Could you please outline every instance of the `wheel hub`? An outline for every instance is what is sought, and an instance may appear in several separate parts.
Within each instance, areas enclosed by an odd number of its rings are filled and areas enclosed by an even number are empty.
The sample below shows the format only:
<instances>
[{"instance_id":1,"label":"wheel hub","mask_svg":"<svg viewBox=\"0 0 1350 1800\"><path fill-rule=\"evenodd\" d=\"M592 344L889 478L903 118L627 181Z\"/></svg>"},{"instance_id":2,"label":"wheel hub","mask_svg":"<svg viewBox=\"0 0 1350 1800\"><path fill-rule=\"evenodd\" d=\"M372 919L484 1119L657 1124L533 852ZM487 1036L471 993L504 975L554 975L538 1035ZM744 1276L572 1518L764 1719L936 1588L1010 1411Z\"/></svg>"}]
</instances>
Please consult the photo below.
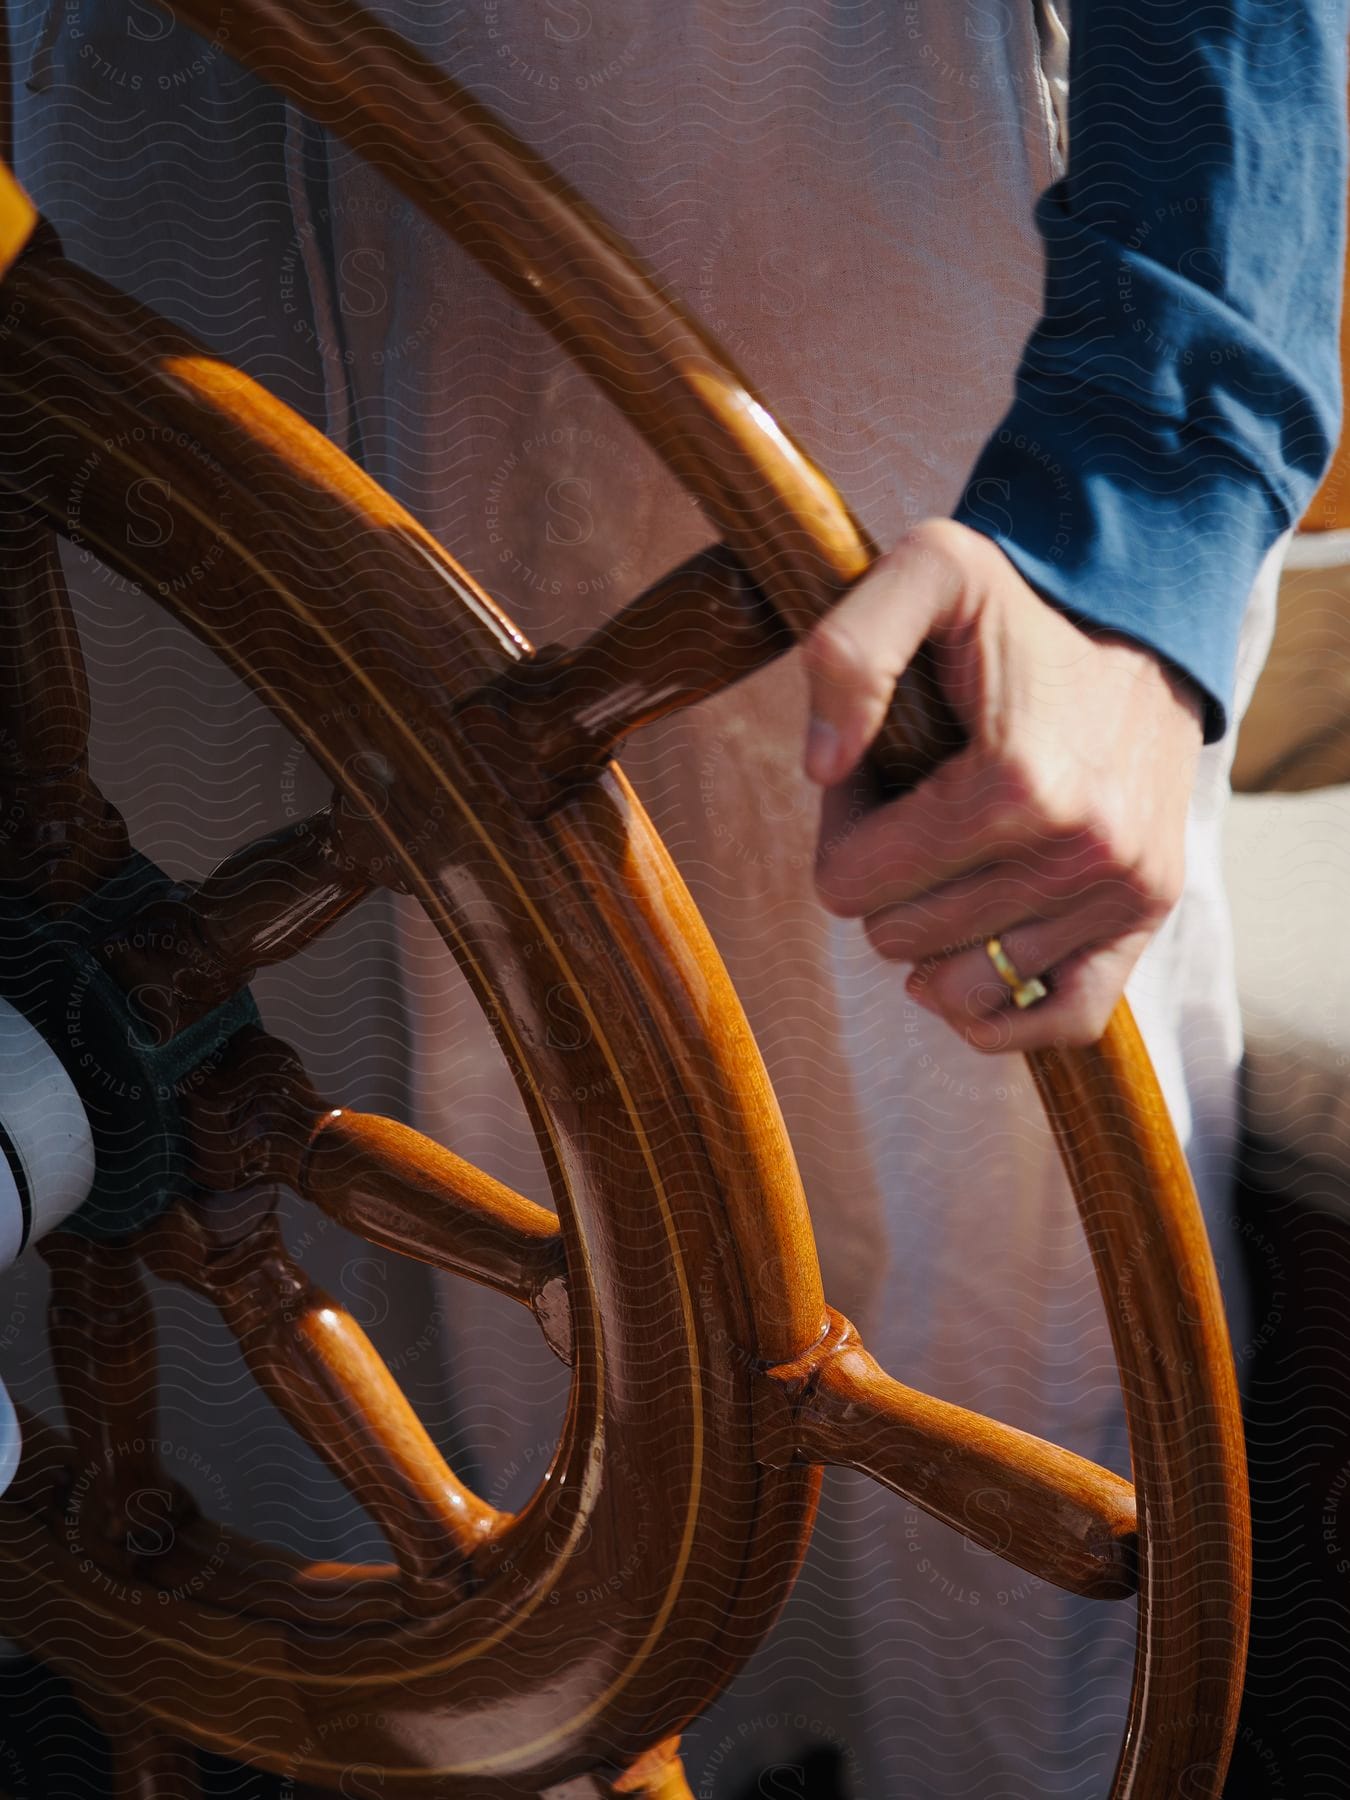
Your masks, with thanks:
<instances>
[{"instance_id":1,"label":"wheel hub","mask_svg":"<svg viewBox=\"0 0 1350 1800\"><path fill-rule=\"evenodd\" d=\"M0 996L31 1028L28 1057L42 1076L37 1088L6 1073L0 1084L0 1122L18 1154L16 1190L28 1183L31 1225L14 1247L59 1225L102 1240L137 1231L194 1185L179 1103L216 1067L225 1044L243 1027L261 1023L247 987L181 1029L165 1032L168 994L149 983L124 991L109 973L98 951L111 940L139 946L174 930L165 903L181 892L161 869L136 855L80 906L54 919L42 917L20 901L0 899ZM57 1139L34 1110L37 1092L54 1094L64 1086L68 1136ZM40 1177L43 1199L32 1193L35 1175Z\"/></svg>"}]
</instances>

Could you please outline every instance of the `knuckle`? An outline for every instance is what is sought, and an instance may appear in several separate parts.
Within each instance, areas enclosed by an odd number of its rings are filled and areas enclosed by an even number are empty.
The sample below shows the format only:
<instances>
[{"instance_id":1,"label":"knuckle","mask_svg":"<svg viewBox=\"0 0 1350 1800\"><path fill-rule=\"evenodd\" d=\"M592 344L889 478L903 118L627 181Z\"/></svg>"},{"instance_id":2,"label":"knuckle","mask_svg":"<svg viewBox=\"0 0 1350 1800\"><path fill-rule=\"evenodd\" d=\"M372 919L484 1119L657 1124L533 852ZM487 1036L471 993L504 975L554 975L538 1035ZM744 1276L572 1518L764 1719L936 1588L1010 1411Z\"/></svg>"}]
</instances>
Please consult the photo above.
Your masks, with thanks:
<instances>
[{"instance_id":1,"label":"knuckle","mask_svg":"<svg viewBox=\"0 0 1350 1800\"><path fill-rule=\"evenodd\" d=\"M856 697L868 701L889 700L895 678L888 675L881 659L867 654L845 618L832 614L816 626L803 645L804 664L809 677L832 688L842 697Z\"/></svg>"},{"instance_id":2,"label":"knuckle","mask_svg":"<svg viewBox=\"0 0 1350 1800\"><path fill-rule=\"evenodd\" d=\"M1141 883L1143 896L1149 904L1149 911L1160 921L1180 902L1185 884L1185 868L1183 859L1175 857L1148 858L1142 870Z\"/></svg>"},{"instance_id":3,"label":"knuckle","mask_svg":"<svg viewBox=\"0 0 1350 1800\"><path fill-rule=\"evenodd\" d=\"M1103 853L1092 873L1094 885L1110 889L1113 899L1119 899L1117 915L1121 930L1138 924L1153 926L1160 924L1180 898L1184 875L1171 858L1157 855L1146 848L1133 854L1113 851Z\"/></svg>"},{"instance_id":4,"label":"knuckle","mask_svg":"<svg viewBox=\"0 0 1350 1800\"><path fill-rule=\"evenodd\" d=\"M833 863L818 865L815 875L815 887L818 900L824 909L834 917L845 919L858 916L862 909L858 903L858 884L856 878L851 879Z\"/></svg>"},{"instance_id":5,"label":"knuckle","mask_svg":"<svg viewBox=\"0 0 1350 1800\"><path fill-rule=\"evenodd\" d=\"M944 589L964 585L969 573L969 548L964 539L967 534L955 521L935 518L922 521L906 530L882 560L889 569L899 574L911 574L920 570L930 577L935 577Z\"/></svg>"},{"instance_id":6,"label":"knuckle","mask_svg":"<svg viewBox=\"0 0 1350 1800\"><path fill-rule=\"evenodd\" d=\"M911 960L911 947L908 934L894 921L883 914L877 914L866 920L865 934L872 949L885 960L899 962Z\"/></svg>"},{"instance_id":7,"label":"knuckle","mask_svg":"<svg viewBox=\"0 0 1350 1800\"><path fill-rule=\"evenodd\" d=\"M1037 796L1047 822L1084 867L1106 874L1118 872L1123 865L1125 836L1121 823L1114 814L1108 796L1094 792L1066 794L1050 780L1044 780Z\"/></svg>"},{"instance_id":8,"label":"knuckle","mask_svg":"<svg viewBox=\"0 0 1350 1800\"><path fill-rule=\"evenodd\" d=\"M1070 827L1077 856L1085 868L1105 877L1127 873L1131 860L1122 854L1121 835L1115 821L1102 809L1084 803L1066 823Z\"/></svg>"},{"instance_id":9,"label":"knuckle","mask_svg":"<svg viewBox=\"0 0 1350 1800\"><path fill-rule=\"evenodd\" d=\"M954 979L954 966L951 958L940 954L924 958L916 967L916 976L921 982L927 1003L947 1016L951 1015L955 1004L959 997Z\"/></svg>"},{"instance_id":10,"label":"knuckle","mask_svg":"<svg viewBox=\"0 0 1350 1800\"><path fill-rule=\"evenodd\" d=\"M968 1027L963 1033L966 1042L981 1055L992 1057L1007 1054L1014 1046L1013 1018L1004 1011L980 1019L973 1029Z\"/></svg>"},{"instance_id":11,"label":"knuckle","mask_svg":"<svg viewBox=\"0 0 1350 1800\"><path fill-rule=\"evenodd\" d=\"M1005 750L996 757L982 773L979 786L983 790L982 827L985 833L998 840L1016 839L1044 831L1053 803L1053 795L1036 759L1019 751Z\"/></svg>"},{"instance_id":12,"label":"knuckle","mask_svg":"<svg viewBox=\"0 0 1350 1800\"><path fill-rule=\"evenodd\" d=\"M940 517L932 517L919 522L905 531L896 546L896 553L934 558L945 567L955 570L963 567L972 550L972 545L979 542L979 535L954 520Z\"/></svg>"},{"instance_id":13,"label":"knuckle","mask_svg":"<svg viewBox=\"0 0 1350 1800\"><path fill-rule=\"evenodd\" d=\"M851 673L858 663L857 648L851 635L835 614L830 614L813 628L802 645L803 659L809 673L835 678Z\"/></svg>"},{"instance_id":14,"label":"knuckle","mask_svg":"<svg viewBox=\"0 0 1350 1800\"><path fill-rule=\"evenodd\" d=\"M1062 841L1060 853L1054 857L1057 886L1067 901L1080 903L1111 896L1113 905L1118 901L1123 919L1127 920L1136 914L1139 898L1129 866L1120 857L1105 831L1088 825L1069 832Z\"/></svg>"},{"instance_id":15,"label":"knuckle","mask_svg":"<svg viewBox=\"0 0 1350 1800\"><path fill-rule=\"evenodd\" d=\"M844 919L860 918L878 909L877 880L867 865L860 860L853 846L848 845L821 859L815 870L816 891L822 905L834 916Z\"/></svg>"}]
</instances>

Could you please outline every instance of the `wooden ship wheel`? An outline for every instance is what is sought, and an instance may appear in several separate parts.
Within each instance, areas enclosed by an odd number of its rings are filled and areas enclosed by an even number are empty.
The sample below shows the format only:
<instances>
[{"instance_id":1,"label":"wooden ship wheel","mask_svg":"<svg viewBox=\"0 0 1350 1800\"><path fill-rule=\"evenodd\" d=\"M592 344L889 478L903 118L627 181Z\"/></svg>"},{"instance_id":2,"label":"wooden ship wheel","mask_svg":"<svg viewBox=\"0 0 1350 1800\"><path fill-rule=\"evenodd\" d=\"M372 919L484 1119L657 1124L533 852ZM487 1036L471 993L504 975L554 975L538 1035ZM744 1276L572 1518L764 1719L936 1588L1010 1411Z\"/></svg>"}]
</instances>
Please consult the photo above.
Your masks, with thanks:
<instances>
[{"instance_id":1,"label":"wooden ship wheel","mask_svg":"<svg viewBox=\"0 0 1350 1800\"><path fill-rule=\"evenodd\" d=\"M1114 1337L1131 1437L1134 1482L883 1374L823 1296L806 1205L775 1100L740 1008L687 892L612 756L627 730L749 674L822 615L875 554L838 497L722 356L555 175L428 62L344 0L177 0L178 15L208 34L229 14L231 50L373 161L551 329L698 497L719 540L566 653L534 649L436 541L327 441L206 349L71 263L10 178L0 221L0 481L4 488L2 995L36 1025L80 1092L97 1154L93 1193L45 1243L66 1432L29 1418L19 1473L0 1506L0 1629L69 1678L113 1735L118 1796L194 1794L194 1745L281 1773L292 1791L408 1796L687 1795L676 1740L769 1630L807 1547L823 1465L851 1465L1041 1577L1083 1596L1139 1596L1137 1671L1114 1800L1217 1795L1232 1742L1244 1657L1248 1580L1245 1479L1233 1367L1214 1269L1190 1179L1144 1049L1123 1003L1100 1043L1030 1059L1076 1195ZM306 744L337 785L331 807L183 887L137 856L86 769L87 695L51 529L84 544L205 640ZM264 1032L246 989L252 970L292 954L377 884L415 894L477 993L519 1084L552 1183L557 1213L529 1202L415 1132L316 1095L293 1053ZM362 1331L290 1258L272 1211L278 1182L372 1242L498 1289L530 1309L572 1378L562 1439L537 1493L514 1517L483 1503L450 1471ZM210 1524L183 1494L172 1549L150 1555L129 1528L127 1496L153 1478L155 1336L140 1266L213 1300L259 1384L386 1533L392 1563L309 1563ZM903 680L876 756L878 781L911 782L955 741L921 660ZM129 484L152 477L170 497L174 529L158 548L122 528ZM206 1544L226 1546L209 1587L175 1580ZM1006 1500L1007 1544L970 1499L992 1488ZM76 1490L85 1526L75 1546L67 1525Z\"/></svg>"}]
</instances>

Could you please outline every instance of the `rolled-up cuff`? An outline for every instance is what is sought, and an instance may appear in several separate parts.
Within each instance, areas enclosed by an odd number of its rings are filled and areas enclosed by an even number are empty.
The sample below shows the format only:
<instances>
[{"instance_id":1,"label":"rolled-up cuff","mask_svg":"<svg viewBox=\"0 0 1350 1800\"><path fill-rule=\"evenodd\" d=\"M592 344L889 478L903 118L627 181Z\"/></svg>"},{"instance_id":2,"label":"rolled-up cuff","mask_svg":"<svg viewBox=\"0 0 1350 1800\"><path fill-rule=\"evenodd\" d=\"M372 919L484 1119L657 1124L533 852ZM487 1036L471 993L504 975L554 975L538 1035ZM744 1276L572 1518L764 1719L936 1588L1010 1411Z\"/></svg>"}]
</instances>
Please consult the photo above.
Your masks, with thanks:
<instances>
[{"instance_id":1,"label":"rolled-up cuff","mask_svg":"<svg viewBox=\"0 0 1350 1800\"><path fill-rule=\"evenodd\" d=\"M996 541L1032 587L1068 616L1131 636L1193 679L1205 696L1205 742L1217 741L1228 727L1240 628L1249 592L1267 552L1290 522L1287 507L1234 448L1212 438L1198 442L1117 395L1086 405L1080 395L1072 417L1023 393L981 453L954 517Z\"/></svg>"}]
</instances>

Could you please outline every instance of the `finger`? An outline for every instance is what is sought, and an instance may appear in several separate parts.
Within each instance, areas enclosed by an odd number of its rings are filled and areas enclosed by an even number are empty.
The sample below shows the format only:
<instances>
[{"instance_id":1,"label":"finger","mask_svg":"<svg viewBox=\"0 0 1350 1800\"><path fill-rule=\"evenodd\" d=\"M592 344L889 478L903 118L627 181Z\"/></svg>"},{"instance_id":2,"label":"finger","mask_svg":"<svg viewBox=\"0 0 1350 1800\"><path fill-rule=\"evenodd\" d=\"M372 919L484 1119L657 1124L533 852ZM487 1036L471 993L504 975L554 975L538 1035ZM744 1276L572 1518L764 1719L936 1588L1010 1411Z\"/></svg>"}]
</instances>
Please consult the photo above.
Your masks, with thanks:
<instances>
[{"instance_id":1,"label":"finger","mask_svg":"<svg viewBox=\"0 0 1350 1800\"><path fill-rule=\"evenodd\" d=\"M1028 919L1057 920L1071 914L1079 915L1082 931L1077 942L1107 941L1139 926L1144 909L1138 885L1124 878L1110 880L1102 874L1099 863L1072 843L1050 844L1037 855L1000 860L926 891L917 900L877 908L867 916L867 936L886 960L919 963L931 958L954 958L960 951L978 951L988 937L999 936L1007 943L1009 926L1022 926ZM1078 946L1066 939L1051 961Z\"/></svg>"},{"instance_id":2,"label":"finger","mask_svg":"<svg viewBox=\"0 0 1350 1800\"><path fill-rule=\"evenodd\" d=\"M1047 996L1024 1009L1016 1008L1011 991L994 970L983 949L922 966L907 985L916 1002L940 1016L973 1046L984 1052L1022 1051L1068 1044L1092 1044L1100 1037L1151 934L1145 929L1108 942L1091 942L1053 960L1041 961L1035 950L1021 949L1026 964L1012 958L1024 980L1030 976L1034 959L1041 962L1038 974L1049 989ZM945 965L965 962L961 969Z\"/></svg>"},{"instance_id":3,"label":"finger","mask_svg":"<svg viewBox=\"0 0 1350 1800\"><path fill-rule=\"evenodd\" d=\"M912 998L957 1026L992 1016L1015 1004L1013 991L992 962L984 937L951 954L927 959L917 964L905 985ZM1037 978L1048 982L1054 971L1080 951L1108 942L1111 935L1103 928L1103 908L1089 904L1057 918L1026 920L988 935L997 936L1005 955L1024 983ZM868 921L868 935L875 945L872 921ZM884 932L884 921L877 929Z\"/></svg>"},{"instance_id":4,"label":"finger","mask_svg":"<svg viewBox=\"0 0 1350 1800\"><path fill-rule=\"evenodd\" d=\"M918 901L945 883L965 878L996 862L1039 860L1056 846L1030 802L1018 793L1007 771L994 766L981 747L973 745L941 764L911 793L882 807L857 811L856 782L846 782L827 792L815 881L822 904L840 917L863 917L883 908Z\"/></svg>"},{"instance_id":5,"label":"finger","mask_svg":"<svg viewBox=\"0 0 1350 1800\"><path fill-rule=\"evenodd\" d=\"M848 848L865 822L878 812L877 787L865 764L860 764L844 779L826 788L823 793L816 856L817 875Z\"/></svg>"},{"instance_id":6,"label":"finger","mask_svg":"<svg viewBox=\"0 0 1350 1800\"><path fill-rule=\"evenodd\" d=\"M973 1022L963 1033L972 1047L986 1054L1016 1053L1093 1044L1102 1037L1149 936L1145 933L1110 946L1092 946L1080 951L1049 974L1054 988L1047 998L1021 1012L1014 1007L985 1020Z\"/></svg>"},{"instance_id":7,"label":"finger","mask_svg":"<svg viewBox=\"0 0 1350 1800\"><path fill-rule=\"evenodd\" d=\"M861 759L885 720L898 680L938 617L954 608L965 587L966 573L953 545L950 521L930 521L915 529L873 567L803 641L803 659L809 682L811 718L805 755L807 777L825 786L840 781Z\"/></svg>"}]
</instances>

